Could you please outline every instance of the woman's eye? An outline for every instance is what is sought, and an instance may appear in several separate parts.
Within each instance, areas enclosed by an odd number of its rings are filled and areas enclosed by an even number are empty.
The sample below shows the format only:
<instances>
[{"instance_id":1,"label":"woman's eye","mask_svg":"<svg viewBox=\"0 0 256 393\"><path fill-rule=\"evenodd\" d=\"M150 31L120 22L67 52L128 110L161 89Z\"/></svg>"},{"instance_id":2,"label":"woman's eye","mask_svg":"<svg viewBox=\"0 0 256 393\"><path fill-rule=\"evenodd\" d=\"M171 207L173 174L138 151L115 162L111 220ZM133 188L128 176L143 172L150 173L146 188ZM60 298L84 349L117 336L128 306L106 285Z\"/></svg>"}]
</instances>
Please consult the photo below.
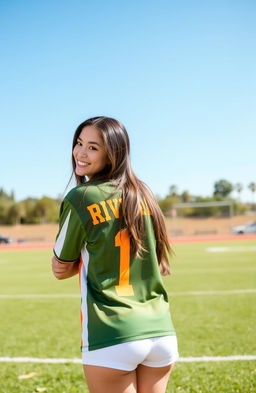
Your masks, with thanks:
<instances>
[{"instance_id":1,"label":"woman's eye","mask_svg":"<svg viewBox=\"0 0 256 393\"><path fill-rule=\"evenodd\" d=\"M79 146L82 146L82 143L79 141L78 141L75 143Z\"/></svg>"},{"instance_id":2,"label":"woman's eye","mask_svg":"<svg viewBox=\"0 0 256 393\"><path fill-rule=\"evenodd\" d=\"M93 146L89 146L89 148L87 149L92 150L98 150Z\"/></svg>"}]
</instances>

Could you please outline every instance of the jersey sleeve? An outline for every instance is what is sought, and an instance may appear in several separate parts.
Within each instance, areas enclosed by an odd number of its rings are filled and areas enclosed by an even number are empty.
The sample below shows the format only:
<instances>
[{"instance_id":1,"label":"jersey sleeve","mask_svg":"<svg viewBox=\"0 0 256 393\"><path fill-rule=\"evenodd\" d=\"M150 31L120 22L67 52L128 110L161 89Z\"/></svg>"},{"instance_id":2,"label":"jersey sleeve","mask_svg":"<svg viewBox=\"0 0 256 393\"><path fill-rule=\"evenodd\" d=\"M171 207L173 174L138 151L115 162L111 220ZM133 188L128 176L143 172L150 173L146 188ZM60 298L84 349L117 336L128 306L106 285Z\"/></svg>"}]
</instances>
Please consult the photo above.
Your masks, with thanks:
<instances>
[{"instance_id":1,"label":"jersey sleeve","mask_svg":"<svg viewBox=\"0 0 256 393\"><path fill-rule=\"evenodd\" d=\"M56 258L61 262L73 262L79 258L80 254L85 242L85 230L83 225L78 214L73 206L69 201L64 199L61 206L60 210L59 227L59 231L57 235L55 245L53 250Z\"/></svg>"}]
</instances>

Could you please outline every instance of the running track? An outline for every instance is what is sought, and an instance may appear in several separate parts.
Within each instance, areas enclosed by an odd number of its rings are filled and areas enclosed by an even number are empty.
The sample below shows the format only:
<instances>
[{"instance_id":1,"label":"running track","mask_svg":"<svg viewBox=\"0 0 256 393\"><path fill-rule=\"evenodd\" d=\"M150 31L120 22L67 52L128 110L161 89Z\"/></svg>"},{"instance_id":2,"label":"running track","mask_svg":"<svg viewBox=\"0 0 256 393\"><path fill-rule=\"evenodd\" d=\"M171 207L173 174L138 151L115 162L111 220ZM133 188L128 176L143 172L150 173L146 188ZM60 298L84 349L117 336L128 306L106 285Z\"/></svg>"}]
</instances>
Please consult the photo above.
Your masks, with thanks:
<instances>
[{"instance_id":1,"label":"running track","mask_svg":"<svg viewBox=\"0 0 256 393\"><path fill-rule=\"evenodd\" d=\"M209 242L229 241L246 240L256 240L256 234L247 234L245 235L226 235L220 236L222 235L209 236L179 237L170 239L171 243L176 244L196 243ZM54 245L53 243L25 243L21 244L0 244L0 251L14 251L34 249L52 249Z\"/></svg>"}]
</instances>

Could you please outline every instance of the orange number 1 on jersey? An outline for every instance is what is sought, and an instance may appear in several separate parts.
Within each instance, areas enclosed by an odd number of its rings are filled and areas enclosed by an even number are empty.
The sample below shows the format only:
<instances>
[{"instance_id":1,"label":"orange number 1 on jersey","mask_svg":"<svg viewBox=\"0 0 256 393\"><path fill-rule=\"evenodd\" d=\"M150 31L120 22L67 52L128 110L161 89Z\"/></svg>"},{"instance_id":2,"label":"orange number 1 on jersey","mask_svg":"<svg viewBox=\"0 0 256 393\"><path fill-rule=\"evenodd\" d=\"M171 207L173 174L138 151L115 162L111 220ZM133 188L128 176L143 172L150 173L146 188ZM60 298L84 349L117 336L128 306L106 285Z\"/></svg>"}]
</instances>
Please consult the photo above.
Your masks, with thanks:
<instances>
[{"instance_id":1,"label":"orange number 1 on jersey","mask_svg":"<svg viewBox=\"0 0 256 393\"><path fill-rule=\"evenodd\" d=\"M130 241L127 229L122 231L119 231L115 237L115 246L120 248L120 265L119 284L115 288L119 296L134 296L133 286L129 284L130 274Z\"/></svg>"}]
</instances>

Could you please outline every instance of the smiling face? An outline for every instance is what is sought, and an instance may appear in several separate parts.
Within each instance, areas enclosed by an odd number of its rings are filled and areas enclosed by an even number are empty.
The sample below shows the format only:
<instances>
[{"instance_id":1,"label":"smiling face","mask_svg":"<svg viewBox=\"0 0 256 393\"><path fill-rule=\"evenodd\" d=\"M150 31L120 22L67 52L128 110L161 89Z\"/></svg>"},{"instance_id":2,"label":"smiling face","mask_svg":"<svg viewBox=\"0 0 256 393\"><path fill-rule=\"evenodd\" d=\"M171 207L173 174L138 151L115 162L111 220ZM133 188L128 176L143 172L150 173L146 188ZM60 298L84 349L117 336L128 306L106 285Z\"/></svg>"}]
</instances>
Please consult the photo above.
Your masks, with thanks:
<instances>
[{"instance_id":1,"label":"smiling face","mask_svg":"<svg viewBox=\"0 0 256 393\"><path fill-rule=\"evenodd\" d=\"M106 151L100 131L94 126L88 125L82 129L81 133L77 139L76 144L73 150L73 156L76 164L75 169L75 173L79 176L86 176L90 179L105 168L105 167L109 162Z\"/></svg>"}]
</instances>

